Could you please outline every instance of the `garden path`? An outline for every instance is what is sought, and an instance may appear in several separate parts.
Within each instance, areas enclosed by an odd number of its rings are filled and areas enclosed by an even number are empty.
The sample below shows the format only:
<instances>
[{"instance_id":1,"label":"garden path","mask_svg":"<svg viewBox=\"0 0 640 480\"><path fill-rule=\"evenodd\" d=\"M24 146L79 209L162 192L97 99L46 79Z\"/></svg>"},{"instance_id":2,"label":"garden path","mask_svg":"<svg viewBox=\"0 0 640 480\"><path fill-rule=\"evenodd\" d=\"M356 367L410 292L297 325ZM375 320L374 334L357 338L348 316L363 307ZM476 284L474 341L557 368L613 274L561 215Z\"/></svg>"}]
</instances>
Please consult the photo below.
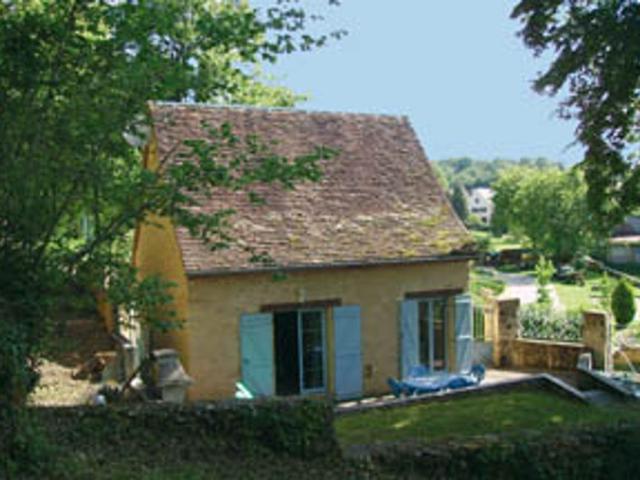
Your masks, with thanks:
<instances>
[{"instance_id":1,"label":"garden path","mask_svg":"<svg viewBox=\"0 0 640 480\"><path fill-rule=\"evenodd\" d=\"M537 302L537 288L535 276L519 273L509 273L497 272L498 278L505 282L505 289L499 298L519 298L521 305L531 304ZM549 291L552 303L553 309L562 309L564 308L560 302L557 292L553 286L549 285Z\"/></svg>"}]
</instances>

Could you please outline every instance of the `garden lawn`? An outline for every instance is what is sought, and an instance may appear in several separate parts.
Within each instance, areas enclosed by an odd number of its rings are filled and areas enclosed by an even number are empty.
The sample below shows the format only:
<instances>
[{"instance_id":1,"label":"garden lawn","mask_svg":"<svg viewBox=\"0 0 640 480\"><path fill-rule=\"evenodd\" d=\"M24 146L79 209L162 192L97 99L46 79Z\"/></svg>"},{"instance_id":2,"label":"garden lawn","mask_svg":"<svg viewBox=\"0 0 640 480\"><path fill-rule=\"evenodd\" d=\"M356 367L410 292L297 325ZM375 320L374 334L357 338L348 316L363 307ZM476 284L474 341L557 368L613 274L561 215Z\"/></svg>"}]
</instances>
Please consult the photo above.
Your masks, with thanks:
<instances>
[{"instance_id":1,"label":"garden lawn","mask_svg":"<svg viewBox=\"0 0 640 480\"><path fill-rule=\"evenodd\" d=\"M489 231L471 230L471 232L476 242L489 242L488 249L490 251L500 251L504 249L516 249L523 248L523 243L514 237L508 234L499 237L495 236Z\"/></svg>"},{"instance_id":2,"label":"garden lawn","mask_svg":"<svg viewBox=\"0 0 640 480\"><path fill-rule=\"evenodd\" d=\"M579 425L599 424L626 418L640 419L640 407L610 407L606 409L581 404L554 394L532 389L524 389L505 393L485 394L447 401L439 401L409 406L375 410L339 417L336 421L336 429L339 441L344 446L406 440L429 442L444 439L527 430L542 430Z\"/></svg>"},{"instance_id":3,"label":"garden lawn","mask_svg":"<svg viewBox=\"0 0 640 480\"><path fill-rule=\"evenodd\" d=\"M588 271L585 278L585 284L581 285L564 283L553 281L552 284L558 295L561 304L569 311L596 308L600 308L601 298L601 283L604 276L601 272ZM618 280L614 277L610 276L611 281L615 284ZM636 297L638 294L637 288L635 289Z\"/></svg>"},{"instance_id":4,"label":"garden lawn","mask_svg":"<svg viewBox=\"0 0 640 480\"><path fill-rule=\"evenodd\" d=\"M552 284L558 294L559 300L566 310L571 311L579 311L598 306L598 300L591 296L591 289L588 284L583 286L554 282Z\"/></svg>"},{"instance_id":5,"label":"garden lawn","mask_svg":"<svg viewBox=\"0 0 640 480\"><path fill-rule=\"evenodd\" d=\"M471 273L470 283L474 304L479 305L483 303L482 296L482 291L487 290L491 291L496 296L500 295L505 290L505 283L489 270L473 269Z\"/></svg>"}]
</instances>

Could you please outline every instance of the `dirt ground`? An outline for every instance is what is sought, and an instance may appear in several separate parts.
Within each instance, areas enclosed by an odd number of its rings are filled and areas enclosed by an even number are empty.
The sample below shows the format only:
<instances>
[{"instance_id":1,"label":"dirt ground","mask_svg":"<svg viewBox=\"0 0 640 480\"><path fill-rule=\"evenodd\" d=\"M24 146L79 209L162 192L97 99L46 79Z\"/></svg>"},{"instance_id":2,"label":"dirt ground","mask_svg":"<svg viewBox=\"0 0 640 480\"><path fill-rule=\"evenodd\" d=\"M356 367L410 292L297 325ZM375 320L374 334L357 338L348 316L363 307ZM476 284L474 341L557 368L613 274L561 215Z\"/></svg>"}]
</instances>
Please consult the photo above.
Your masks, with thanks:
<instances>
[{"instance_id":1,"label":"dirt ground","mask_svg":"<svg viewBox=\"0 0 640 480\"><path fill-rule=\"evenodd\" d=\"M54 350L42 360L40 368L41 377L39 385L30 397L30 404L46 406L74 405L87 403L100 387L100 383L93 382L88 378L74 379L73 375L84 365L94 357L97 352L113 350L113 343L103 324L99 318L88 318L72 319L62 323L55 337Z\"/></svg>"}]
</instances>

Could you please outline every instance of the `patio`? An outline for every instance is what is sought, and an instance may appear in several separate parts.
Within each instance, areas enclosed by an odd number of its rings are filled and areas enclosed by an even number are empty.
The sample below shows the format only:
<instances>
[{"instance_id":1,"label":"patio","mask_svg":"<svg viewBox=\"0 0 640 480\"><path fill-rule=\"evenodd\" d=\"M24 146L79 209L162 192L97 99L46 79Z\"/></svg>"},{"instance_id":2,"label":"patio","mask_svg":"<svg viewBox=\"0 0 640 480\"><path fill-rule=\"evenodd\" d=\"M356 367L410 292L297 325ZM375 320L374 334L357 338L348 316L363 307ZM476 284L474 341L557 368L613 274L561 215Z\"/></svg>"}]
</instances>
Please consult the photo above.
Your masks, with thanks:
<instances>
[{"instance_id":1,"label":"patio","mask_svg":"<svg viewBox=\"0 0 640 480\"><path fill-rule=\"evenodd\" d=\"M549 371L529 369L496 369L492 368L486 370L485 378L479 385L455 390L445 390L435 393L396 398L391 394L354 401L341 402L336 406L335 411L337 415L352 413L377 408L389 408L408 404L450 400L450 399L493 392L505 391L526 386L551 390L579 401L586 402L586 398L577 388L577 373L570 371Z\"/></svg>"}]
</instances>

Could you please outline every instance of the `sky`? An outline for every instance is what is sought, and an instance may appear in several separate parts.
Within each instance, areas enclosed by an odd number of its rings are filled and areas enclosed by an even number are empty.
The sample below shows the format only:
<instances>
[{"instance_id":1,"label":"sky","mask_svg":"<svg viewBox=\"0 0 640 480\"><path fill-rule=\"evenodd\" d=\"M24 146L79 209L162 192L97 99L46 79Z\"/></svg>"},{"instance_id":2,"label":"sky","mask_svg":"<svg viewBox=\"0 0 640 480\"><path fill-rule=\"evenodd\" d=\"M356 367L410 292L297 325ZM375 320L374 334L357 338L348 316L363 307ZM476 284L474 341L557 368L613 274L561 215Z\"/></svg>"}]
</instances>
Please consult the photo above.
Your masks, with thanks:
<instances>
[{"instance_id":1,"label":"sky","mask_svg":"<svg viewBox=\"0 0 640 480\"><path fill-rule=\"evenodd\" d=\"M347 29L348 36L314 52L291 54L266 69L281 84L311 97L300 108L312 110L408 115L429 157L434 160L465 156L481 159L535 157L545 157L569 165L579 160L582 152L579 146L573 146L575 124L555 117L558 100L536 94L531 88L532 79L547 65L548 59L536 59L516 35L520 24L508 17L515 1L492 0L343 0L340 7L326 7L327 0L303 0L300 4L327 16L321 26L323 30ZM256 6L267 5L276 0L255 0Z\"/></svg>"}]
</instances>

